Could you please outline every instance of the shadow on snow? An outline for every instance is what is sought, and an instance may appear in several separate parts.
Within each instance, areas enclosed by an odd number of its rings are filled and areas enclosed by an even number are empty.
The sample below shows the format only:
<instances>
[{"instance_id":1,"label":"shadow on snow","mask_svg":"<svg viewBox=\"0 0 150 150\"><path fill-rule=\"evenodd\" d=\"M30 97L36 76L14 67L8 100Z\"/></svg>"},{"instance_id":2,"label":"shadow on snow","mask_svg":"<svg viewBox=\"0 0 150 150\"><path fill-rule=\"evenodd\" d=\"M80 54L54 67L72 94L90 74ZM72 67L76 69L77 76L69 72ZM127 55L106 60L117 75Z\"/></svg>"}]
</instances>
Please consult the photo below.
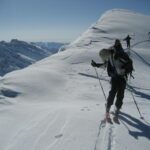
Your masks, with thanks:
<instances>
[{"instance_id":1,"label":"shadow on snow","mask_svg":"<svg viewBox=\"0 0 150 150\"><path fill-rule=\"evenodd\" d=\"M144 98L148 100L150 100L150 95L137 90L131 86L132 85L127 84L128 89L138 96L142 98Z\"/></svg>"},{"instance_id":2,"label":"shadow on snow","mask_svg":"<svg viewBox=\"0 0 150 150\"><path fill-rule=\"evenodd\" d=\"M131 91L138 96L142 98L144 98L148 100L150 100L150 95L143 92L137 90L133 87L131 85L127 84L127 90ZM91 78L103 80L104 81L109 82L109 80L102 77L100 78L95 77L97 76L87 74L85 73L77 73L80 75Z\"/></svg>"},{"instance_id":3,"label":"shadow on snow","mask_svg":"<svg viewBox=\"0 0 150 150\"><path fill-rule=\"evenodd\" d=\"M150 125L148 125L144 123L138 119L130 115L123 112L120 112L120 114L119 118L122 123L127 129L130 135L137 139L139 138L137 137L144 137L150 140ZM130 129L129 125L135 128L136 129L131 128L133 129Z\"/></svg>"}]
</instances>

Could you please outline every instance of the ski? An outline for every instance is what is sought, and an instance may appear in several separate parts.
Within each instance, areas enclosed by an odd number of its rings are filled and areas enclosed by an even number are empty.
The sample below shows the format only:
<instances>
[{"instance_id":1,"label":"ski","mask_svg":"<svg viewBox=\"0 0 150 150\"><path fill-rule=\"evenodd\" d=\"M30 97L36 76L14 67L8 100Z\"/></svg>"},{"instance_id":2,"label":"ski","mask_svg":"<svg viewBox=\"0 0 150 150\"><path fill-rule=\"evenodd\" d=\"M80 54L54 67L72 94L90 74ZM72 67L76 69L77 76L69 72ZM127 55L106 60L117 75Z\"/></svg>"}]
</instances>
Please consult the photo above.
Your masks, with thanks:
<instances>
[{"instance_id":1,"label":"ski","mask_svg":"<svg viewBox=\"0 0 150 150\"><path fill-rule=\"evenodd\" d=\"M112 111L111 114L113 115L113 119L114 123L119 124L120 124L119 119L119 114L116 115L115 112Z\"/></svg>"}]
</instances>

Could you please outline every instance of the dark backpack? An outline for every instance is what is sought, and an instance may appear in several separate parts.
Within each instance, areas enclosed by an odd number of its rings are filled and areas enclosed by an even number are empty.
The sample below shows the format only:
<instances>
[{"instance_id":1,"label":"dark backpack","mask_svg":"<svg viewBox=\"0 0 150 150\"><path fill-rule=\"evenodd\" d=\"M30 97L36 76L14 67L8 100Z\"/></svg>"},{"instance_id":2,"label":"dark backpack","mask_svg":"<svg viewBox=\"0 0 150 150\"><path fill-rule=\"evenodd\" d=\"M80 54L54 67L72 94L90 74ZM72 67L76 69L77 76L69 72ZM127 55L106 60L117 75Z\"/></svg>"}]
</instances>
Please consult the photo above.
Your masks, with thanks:
<instances>
[{"instance_id":1,"label":"dark backpack","mask_svg":"<svg viewBox=\"0 0 150 150\"><path fill-rule=\"evenodd\" d=\"M125 74L127 78L129 74L131 76L133 77L132 74L133 70L134 72L133 61L132 60L126 52L122 52L121 55L120 61L124 64L123 67L125 70ZM126 61L122 61L122 59L124 60Z\"/></svg>"}]
</instances>

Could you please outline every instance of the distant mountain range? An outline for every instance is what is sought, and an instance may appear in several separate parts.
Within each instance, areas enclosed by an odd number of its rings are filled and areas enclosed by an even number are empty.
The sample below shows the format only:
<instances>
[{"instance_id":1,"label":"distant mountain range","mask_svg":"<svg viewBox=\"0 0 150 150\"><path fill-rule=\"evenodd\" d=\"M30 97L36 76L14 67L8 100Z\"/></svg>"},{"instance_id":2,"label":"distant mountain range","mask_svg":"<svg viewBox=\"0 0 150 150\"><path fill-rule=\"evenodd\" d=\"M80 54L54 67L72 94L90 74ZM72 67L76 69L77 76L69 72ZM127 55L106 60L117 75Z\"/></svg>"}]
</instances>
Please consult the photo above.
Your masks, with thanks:
<instances>
[{"instance_id":1,"label":"distant mountain range","mask_svg":"<svg viewBox=\"0 0 150 150\"><path fill-rule=\"evenodd\" d=\"M53 54L58 52L58 51L62 46L67 45L70 43L66 43L54 42L31 42L32 45L39 46L39 47L48 51Z\"/></svg>"},{"instance_id":2,"label":"distant mountain range","mask_svg":"<svg viewBox=\"0 0 150 150\"><path fill-rule=\"evenodd\" d=\"M14 39L9 42L1 41L0 44L0 76L2 76L9 72L16 70L21 69L35 62L51 55L58 52L59 48L64 45L64 43L46 42L33 42L29 43L24 41L20 41L16 39Z\"/></svg>"}]
</instances>

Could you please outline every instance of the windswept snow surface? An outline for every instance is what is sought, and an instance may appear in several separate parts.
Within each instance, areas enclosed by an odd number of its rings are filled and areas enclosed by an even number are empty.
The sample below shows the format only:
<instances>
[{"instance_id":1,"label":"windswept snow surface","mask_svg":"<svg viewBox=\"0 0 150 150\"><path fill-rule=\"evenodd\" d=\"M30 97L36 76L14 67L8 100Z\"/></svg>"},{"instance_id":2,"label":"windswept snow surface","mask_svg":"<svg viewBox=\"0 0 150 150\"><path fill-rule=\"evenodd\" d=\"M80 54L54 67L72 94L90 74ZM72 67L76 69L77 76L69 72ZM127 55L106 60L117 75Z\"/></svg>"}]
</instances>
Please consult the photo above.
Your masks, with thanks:
<instances>
[{"instance_id":1,"label":"windswept snow surface","mask_svg":"<svg viewBox=\"0 0 150 150\"><path fill-rule=\"evenodd\" d=\"M107 12L80 37L76 41L69 45L65 51L56 54L22 70L11 72L0 79L0 91L1 95L0 104L0 150L135 150L150 150L150 84L150 42L147 34L150 29L150 16L145 16L141 14L125 10L116 9ZM116 38L123 39L128 33L132 36L131 56L133 60L135 70L134 74L135 79L129 80L124 100L124 104L122 110L119 120L121 124L108 124L104 127L101 121L104 117L105 109L105 100L94 69L90 65L91 59L101 63L98 53L100 49L110 47ZM107 96L110 88L109 77L104 69L97 69L102 84ZM131 89L140 109L141 113L145 120L141 120L132 98ZM126 48L126 43L122 41L123 47Z\"/></svg>"}]
</instances>

